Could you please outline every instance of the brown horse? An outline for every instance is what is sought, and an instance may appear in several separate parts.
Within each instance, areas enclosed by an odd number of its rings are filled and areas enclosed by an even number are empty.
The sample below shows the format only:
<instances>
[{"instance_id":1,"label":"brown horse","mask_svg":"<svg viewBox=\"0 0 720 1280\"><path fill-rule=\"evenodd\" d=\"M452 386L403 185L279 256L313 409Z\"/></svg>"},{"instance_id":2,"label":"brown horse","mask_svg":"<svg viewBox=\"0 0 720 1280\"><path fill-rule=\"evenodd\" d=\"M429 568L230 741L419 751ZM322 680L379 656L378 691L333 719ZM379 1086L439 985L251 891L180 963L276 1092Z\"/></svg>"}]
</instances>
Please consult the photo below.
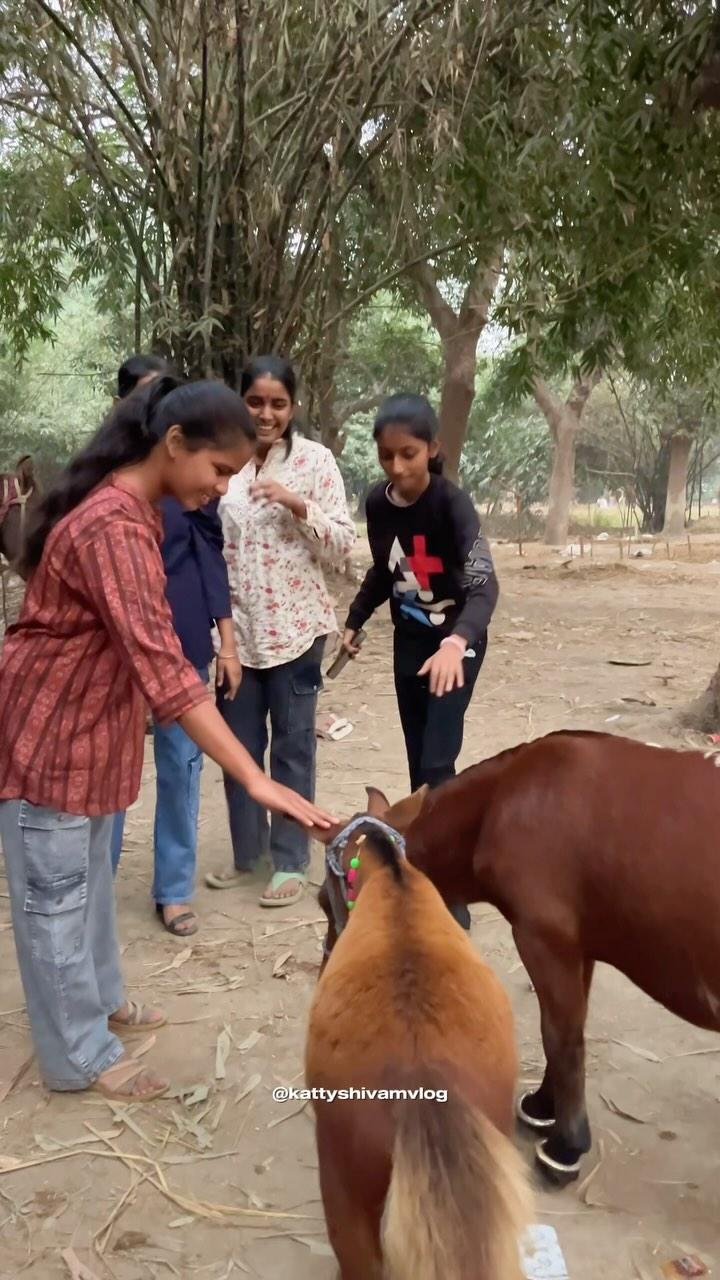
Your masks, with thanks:
<instances>
[{"instance_id":1,"label":"brown horse","mask_svg":"<svg viewBox=\"0 0 720 1280\"><path fill-rule=\"evenodd\" d=\"M539 738L475 765L430 793L424 789L394 808L376 792L376 811L406 835L408 858L433 881L446 902L492 902L511 924L517 948L538 994L547 1067L540 1089L519 1099L518 1114L524 1123L549 1135L536 1148L543 1171L559 1183L577 1177L582 1155L591 1148L591 1134L586 1111L584 1029L595 962L613 966L678 1017L705 1029L720 1030L720 789L720 757L654 747L614 735L567 731ZM328 946L335 930L325 897L320 897L329 919Z\"/></svg>"},{"instance_id":2,"label":"brown horse","mask_svg":"<svg viewBox=\"0 0 720 1280\"><path fill-rule=\"evenodd\" d=\"M4 557L13 568L21 555L29 513L41 502L42 493L34 475L33 459L27 455L19 459L14 472L0 473L0 557Z\"/></svg>"},{"instance_id":3,"label":"brown horse","mask_svg":"<svg viewBox=\"0 0 720 1280\"><path fill-rule=\"evenodd\" d=\"M400 835L371 817L361 817L328 837L325 895L334 924L331 953L326 955L310 1013L306 1047L306 1085L325 1094L314 1099L320 1180L329 1238L345 1280L521 1280L519 1239L529 1222L531 1201L523 1165L511 1143L517 1064L512 1013L506 992L447 910L432 883L405 859Z\"/></svg>"}]
</instances>

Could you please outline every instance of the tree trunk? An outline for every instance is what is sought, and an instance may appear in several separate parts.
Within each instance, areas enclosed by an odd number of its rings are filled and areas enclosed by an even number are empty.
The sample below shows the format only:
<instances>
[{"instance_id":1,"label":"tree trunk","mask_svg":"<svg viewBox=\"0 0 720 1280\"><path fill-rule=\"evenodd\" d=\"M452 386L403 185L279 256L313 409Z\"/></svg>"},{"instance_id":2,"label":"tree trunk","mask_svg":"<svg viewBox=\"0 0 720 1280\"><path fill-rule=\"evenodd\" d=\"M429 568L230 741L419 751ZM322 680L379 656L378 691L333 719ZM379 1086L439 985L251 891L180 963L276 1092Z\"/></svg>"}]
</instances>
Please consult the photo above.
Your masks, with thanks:
<instances>
[{"instance_id":1,"label":"tree trunk","mask_svg":"<svg viewBox=\"0 0 720 1280\"><path fill-rule=\"evenodd\" d=\"M475 392L476 353L480 330L474 328L469 331L456 332L442 342L444 367L439 416L440 426L440 438L442 442L445 462L445 474L455 483L459 482L460 462Z\"/></svg>"},{"instance_id":2,"label":"tree trunk","mask_svg":"<svg viewBox=\"0 0 720 1280\"><path fill-rule=\"evenodd\" d=\"M663 531L666 537L683 536L685 525L687 479L692 439L687 435L676 434L671 439L664 526Z\"/></svg>"},{"instance_id":3,"label":"tree trunk","mask_svg":"<svg viewBox=\"0 0 720 1280\"><path fill-rule=\"evenodd\" d=\"M441 339L444 362L444 370L439 417L440 425L440 439L445 461L445 473L453 482L458 483L461 457L474 396L478 341L488 319L490 307L499 280L503 251L500 247L490 260L476 264L471 280L466 289L459 312L455 312L440 291L437 280L429 263L416 266L412 273L422 302Z\"/></svg>"},{"instance_id":4,"label":"tree trunk","mask_svg":"<svg viewBox=\"0 0 720 1280\"><path fill-rule=\"evenodd\" d=\"M562 401L539 376L534 378L534 396L548 423L553 441L553 462L549 488L549 504L544 537L545 544L555 546L564 545L567 541L571 507L573 502L576 446L581 417L590 395L602 376L599 370L590 377L578 377L566 401Z\"/></svg>"},{"instance_id":5,"label":"tree trunk","mask_svg":"<svg viewBox=\"0 0 720 1280\"><path fill-rule=\"evenodd\" d=\"M720 731L720 663L712 676L705 690L687 706L677 714L677 723L683 727L697 732L709 734Z\"/></svg>"},{"instance_id":6,"label":"tree trunk","mask_svg":"<svg viewBox=\"0 0 720 1280\"><path fill-rule=\"evenodd\" d=\"M572 414L566 413L563 417L554 434L553 462L549 486L549 504L544 536L544 542L548 545L564 545L567 541L571 507L574 495L575 462L577 434L579 422Z\"/></svg>"}]
</instances>

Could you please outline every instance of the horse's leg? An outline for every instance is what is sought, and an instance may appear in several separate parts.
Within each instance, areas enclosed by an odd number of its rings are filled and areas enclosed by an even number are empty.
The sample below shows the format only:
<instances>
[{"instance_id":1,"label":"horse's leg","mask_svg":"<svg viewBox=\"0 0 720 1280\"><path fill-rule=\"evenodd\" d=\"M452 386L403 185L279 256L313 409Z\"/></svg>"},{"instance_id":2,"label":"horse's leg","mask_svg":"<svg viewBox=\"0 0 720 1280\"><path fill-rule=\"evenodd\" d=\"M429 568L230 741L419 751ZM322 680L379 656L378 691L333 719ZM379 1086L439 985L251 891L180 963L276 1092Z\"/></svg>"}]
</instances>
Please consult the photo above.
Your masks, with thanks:
<instances>
[{"instance_id":1,"label":"horse's leg","mask_svg":"<svg viewBox=\"0 0 720 1280\"><path fill-rule=\"evenodd\" d=\"M541 1030L547 1065L544 1079L537 1093L527 1095L521 1101L520 1115L536 1127L549 1127L549 1136L537 1147L537 1159L546 1174L558 1181L573 1180L579 1173L581 1157L590 1149L592 1140L585 1104L585 1057L584 1028L594 965L592 961L585 961L580 953L566 950L561 954L548 942L535 934L518 930L515 936L516 944L537 991L541 1016Z\"/></svg>"},{"instance_id":2,"label":"horse's leg","mask_svg":"<svg viewBox=\"0 0 720 1280\"><path fill-rule=\"evenodd\" d=\"M522 1094L517 1103L517 1114L522 1123L531 1128L538 1130L548 1130L554 1127L556 1119L554 1090L550 1068L546 1064L546 1069L539 1089ZM584 961L583 976L586 1004L588 1000L595 964L592 960ZM535 991L534 985L530 983L530 990Z\"/></svg>"},{"instance_id":3,"label":"horse's leg","mask_svg":"<svg viewBox=\"0 0 720 1280\"><path fill-rule=\"evenodd\" d=\"M338 1280L382 1280L382 1265L379 1244L379 1221L373 1221L367 1205L362 1203L362 1188L347 1185L348 1169L337 1140L345 1135L329 1127L320 1113L316 1130L320 1186L328 1237L339 1267Z\"/></svg>"}]
</instances>

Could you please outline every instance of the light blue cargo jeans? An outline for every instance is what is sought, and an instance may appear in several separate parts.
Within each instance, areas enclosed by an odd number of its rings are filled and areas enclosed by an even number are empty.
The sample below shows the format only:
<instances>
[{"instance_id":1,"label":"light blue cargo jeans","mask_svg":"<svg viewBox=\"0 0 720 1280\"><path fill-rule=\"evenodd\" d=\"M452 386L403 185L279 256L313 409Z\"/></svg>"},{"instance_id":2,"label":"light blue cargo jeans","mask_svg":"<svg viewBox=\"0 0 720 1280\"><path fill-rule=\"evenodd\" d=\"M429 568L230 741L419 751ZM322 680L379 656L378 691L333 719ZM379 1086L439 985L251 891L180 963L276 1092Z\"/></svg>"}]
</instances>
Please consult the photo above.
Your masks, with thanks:
<instances>
[{"instance_id":1,"label":"light blue cargo jeans","mask_svg":"<svg viewBox=\"0 0 720 1280\"><path fill-rule=\"evenodd\" d=\"M16 950L34 1047L44 1082L49 1089L64 1091L83 1090L125 1053L122 1042L108 1029L108 1015L123 1006L124 996L117 939L110 848L113 817L86 818L15 800L0 802L0 833L8 884Z\"/></svg>"}]
</instances>

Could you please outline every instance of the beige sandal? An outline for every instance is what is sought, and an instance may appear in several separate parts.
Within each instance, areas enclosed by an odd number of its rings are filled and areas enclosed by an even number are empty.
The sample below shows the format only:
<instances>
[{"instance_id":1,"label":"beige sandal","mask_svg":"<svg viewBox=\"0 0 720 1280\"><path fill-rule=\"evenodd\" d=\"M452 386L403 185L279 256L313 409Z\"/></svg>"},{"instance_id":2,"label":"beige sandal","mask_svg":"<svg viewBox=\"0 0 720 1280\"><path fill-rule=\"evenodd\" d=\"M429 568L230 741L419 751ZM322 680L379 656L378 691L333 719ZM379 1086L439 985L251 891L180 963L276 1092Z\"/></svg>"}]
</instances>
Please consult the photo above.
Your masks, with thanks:
<instances>
[{"instance_id":1,"label":"beige sandal","mask_svg":"<svg viewBox=\"0 0 720 1280\"><path fill-rule=\"evenodd\" d=\"M152 1073L137 1060L126 1055L98 1077L90 1087L92 1091L97 1091L105 1097L116 1100L149 1101L162 1097L169 1091L169 1081L160 1080L145 1091L139 1086L144 1076L148 1081L152 1079Z\"/></svg>"},{"instance_id":2,"label":"beige sandal","mask_svg":"<svg viewBox=\"0 0 720 1280\"><path fill-rule=\"evenodd\" d=\"M241 871L234 868L225 872L207 873L205 877L206 886L216 889L228 889L249 883L252 879L257 877L257 872L254 868Z\"/></svg>"},{"instance_id":3,"label":"beige sandal","mask_svg":"<svg viewBox=\"0 0 720 1280\"><path fill-rule=\"evenodd\" d=\"M124 1018L108 1016L108 1025L111 1030L133 1034L144 1033L158 1029L167 1023L167 1015L158 1009L154 1009L139 1002L127 1000L128 1015Z\"/></svg>"}]
</instances>

